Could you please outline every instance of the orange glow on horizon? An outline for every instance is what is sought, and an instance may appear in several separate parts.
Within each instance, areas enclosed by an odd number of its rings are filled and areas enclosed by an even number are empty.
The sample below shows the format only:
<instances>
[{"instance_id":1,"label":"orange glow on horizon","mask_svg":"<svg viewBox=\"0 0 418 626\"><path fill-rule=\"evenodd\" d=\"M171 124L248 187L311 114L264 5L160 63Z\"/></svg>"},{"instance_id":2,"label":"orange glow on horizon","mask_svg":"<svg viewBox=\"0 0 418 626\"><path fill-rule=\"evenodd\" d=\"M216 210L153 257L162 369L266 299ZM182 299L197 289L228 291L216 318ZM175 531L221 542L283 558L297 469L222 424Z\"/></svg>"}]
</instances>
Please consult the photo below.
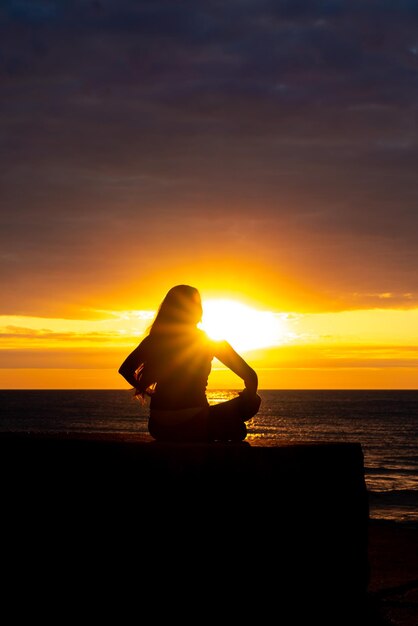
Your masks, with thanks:
<instances>
[{"instance_id":1,"label":"orange glow on horizon","mask_svg":"<svg viewBox=\"0 0 418 626\"><path fill-rule=\"evenodd\" d=\"M323 313L287 313L271 310L260 310L232 298L203 299L208 313L208 329L212 323L212 332L227 339L258 373L260 388L324 388L395 388L416 388L418 379L418 310L377 309ZM89 319L72 319L19 316L0 316L0 332L3 338L0 353L0 388L126 388L126 384L117 372L119 365L145 334L155 313L152 309L126 311L102 309L88 312ZM215 361L209 381L209 388L239 388L242 381Z\"/></svg>"}]
</instances>

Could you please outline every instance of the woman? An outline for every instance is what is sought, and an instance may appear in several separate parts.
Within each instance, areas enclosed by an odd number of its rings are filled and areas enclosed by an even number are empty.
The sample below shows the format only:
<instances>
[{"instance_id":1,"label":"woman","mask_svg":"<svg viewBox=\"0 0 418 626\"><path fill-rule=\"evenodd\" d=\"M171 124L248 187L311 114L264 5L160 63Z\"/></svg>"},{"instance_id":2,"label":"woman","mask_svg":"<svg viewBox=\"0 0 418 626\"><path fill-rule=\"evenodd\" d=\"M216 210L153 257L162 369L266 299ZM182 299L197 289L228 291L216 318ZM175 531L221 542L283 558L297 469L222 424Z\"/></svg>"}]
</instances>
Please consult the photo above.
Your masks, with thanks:
<instances>
[{"instance_id":1,"label":"woman","mask_svg":"<svg viewBox=\"0 0 418 626\"><path fill-rule=\"evenodd\" d=\"M233 349L227 342L210 340L197 326L202 317L202 307L200 295L197 289L186 285L178 285L168 292L159 309L148 335L121 365L119 372L135 389L135 395L144 400L148 394L150 398L149 432L156 440L173 441L243 441L247 433L245 422L257 413L261 400L257 393L258 381L257 374ZM212 360L215 356L244 381L245 389L236 398L210 407L206 397L206 388Z\"/></svg>"}]
</instances>

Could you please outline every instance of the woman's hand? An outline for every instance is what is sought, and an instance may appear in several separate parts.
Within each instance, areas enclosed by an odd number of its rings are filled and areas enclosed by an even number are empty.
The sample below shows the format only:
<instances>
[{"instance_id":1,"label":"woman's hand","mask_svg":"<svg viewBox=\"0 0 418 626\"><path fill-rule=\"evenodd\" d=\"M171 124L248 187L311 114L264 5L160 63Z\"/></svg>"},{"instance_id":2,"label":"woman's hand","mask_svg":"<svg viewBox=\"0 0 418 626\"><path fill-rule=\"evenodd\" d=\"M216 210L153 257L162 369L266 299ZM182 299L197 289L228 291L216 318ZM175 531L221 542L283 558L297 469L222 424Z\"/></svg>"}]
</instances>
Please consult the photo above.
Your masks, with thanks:
<instances>
[{"instance_id":1,"label":"woman's hand","mask_svg":"<svg viewBox=\"0 0 418 626\"><path fill-rule=\"evenodd\" d=\"M245 388L245 389L249 394L256 395L258 387L258 377L256 373L253 369L248 366L247 365L248 371L247 369L247 374L244 380Z\"/></svg>"}]
</instances>

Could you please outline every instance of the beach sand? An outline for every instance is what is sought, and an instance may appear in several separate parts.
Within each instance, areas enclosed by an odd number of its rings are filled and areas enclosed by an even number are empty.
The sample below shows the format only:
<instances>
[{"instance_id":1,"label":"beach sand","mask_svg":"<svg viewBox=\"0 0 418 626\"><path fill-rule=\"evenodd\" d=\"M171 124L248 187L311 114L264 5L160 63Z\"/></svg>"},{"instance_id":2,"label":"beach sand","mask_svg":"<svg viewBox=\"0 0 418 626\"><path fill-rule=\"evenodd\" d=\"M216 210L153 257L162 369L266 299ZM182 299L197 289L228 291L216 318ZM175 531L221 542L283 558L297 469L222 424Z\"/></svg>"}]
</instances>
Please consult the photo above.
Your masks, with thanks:
<instances>
[{"instance_id":1,"label":"beach sand","mask_svg":"<svg viewBox=\"0 0 418 626\"><path fill-rule=\"evenodd\" d=\"M418 526L404 526L399 524L383 521L371 520L369 528L369 550L370 576L369 593L382 618L386 619L388 624L396 626L418 626Z\"/></svg>"}]
</instances>

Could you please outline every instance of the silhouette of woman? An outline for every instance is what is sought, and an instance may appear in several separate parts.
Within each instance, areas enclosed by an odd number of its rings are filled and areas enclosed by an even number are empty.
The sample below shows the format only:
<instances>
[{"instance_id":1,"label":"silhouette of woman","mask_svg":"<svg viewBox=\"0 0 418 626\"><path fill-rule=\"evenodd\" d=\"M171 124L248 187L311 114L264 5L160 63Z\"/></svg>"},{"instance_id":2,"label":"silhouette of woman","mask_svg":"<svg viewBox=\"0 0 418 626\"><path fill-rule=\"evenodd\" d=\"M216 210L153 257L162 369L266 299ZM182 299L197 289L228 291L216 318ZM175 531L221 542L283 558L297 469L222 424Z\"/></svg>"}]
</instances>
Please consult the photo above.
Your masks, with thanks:
<instances>
[{"instance_id":1,"label":"silhouette of woman","mask_svg":"<svg viewBox=\"0 0 418 626\"><path fill-rule=\"evenodd\" d=\"M203 331L197 328L202 316L202 306L199 290L187 285L178 285L171 289L162 302L148 334L133 352L128 356L119 369L120 373L135 390L135 395L145 400L146 396L150 396L149 432L155 439L165 441L242 441L247 436L246 422L257 413L261 400L257 394L258 380L256 373L226 341L216 341L209 339ZM215 356L244 381L245 389L231 400L210 406L206 396L206 388L212 360Z\"/></svg>"}]
</instances>

